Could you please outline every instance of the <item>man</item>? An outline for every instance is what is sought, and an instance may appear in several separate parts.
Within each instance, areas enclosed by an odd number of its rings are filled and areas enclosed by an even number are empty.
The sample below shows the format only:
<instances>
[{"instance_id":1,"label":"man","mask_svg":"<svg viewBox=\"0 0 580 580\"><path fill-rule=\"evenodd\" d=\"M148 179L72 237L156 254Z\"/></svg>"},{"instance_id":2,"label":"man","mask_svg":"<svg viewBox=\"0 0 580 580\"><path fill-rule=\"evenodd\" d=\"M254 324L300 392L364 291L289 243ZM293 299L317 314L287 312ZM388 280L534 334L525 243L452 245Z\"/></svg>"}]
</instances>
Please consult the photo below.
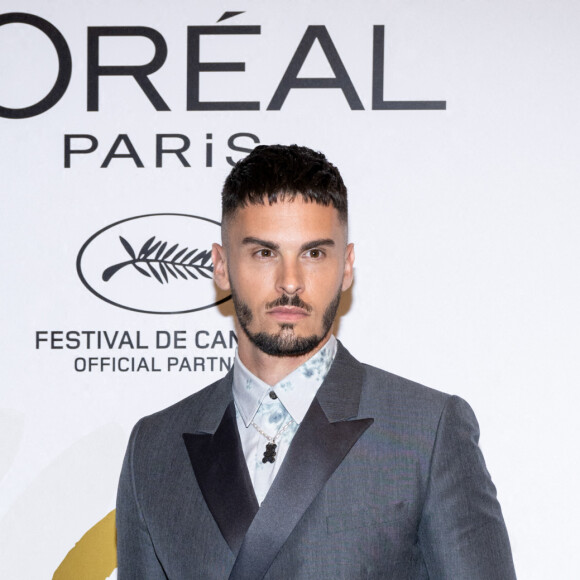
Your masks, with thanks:
<instances>
[{"instance_id":1,"label":"man","mask_svg":"<svg viewBox=\"0 0 580 580\"><path fill-rule=\"evenodd\" d=\"M223 379L166 410L141 420L133 430L120 481L117 512L119 580L190 579L395 579L507 580L515 578L509 542L494 488L477 445L479 428L470 407L463 401L357 362L330 333L341 295L353 282L354 246L347 241L347 192L337 169L321 154L298 146L259 146L234 168L225 183L223 193L222 245L213 245L214 276L218 287L232 292L239 343L233 370Z\"/></svg>"}]
</instances>

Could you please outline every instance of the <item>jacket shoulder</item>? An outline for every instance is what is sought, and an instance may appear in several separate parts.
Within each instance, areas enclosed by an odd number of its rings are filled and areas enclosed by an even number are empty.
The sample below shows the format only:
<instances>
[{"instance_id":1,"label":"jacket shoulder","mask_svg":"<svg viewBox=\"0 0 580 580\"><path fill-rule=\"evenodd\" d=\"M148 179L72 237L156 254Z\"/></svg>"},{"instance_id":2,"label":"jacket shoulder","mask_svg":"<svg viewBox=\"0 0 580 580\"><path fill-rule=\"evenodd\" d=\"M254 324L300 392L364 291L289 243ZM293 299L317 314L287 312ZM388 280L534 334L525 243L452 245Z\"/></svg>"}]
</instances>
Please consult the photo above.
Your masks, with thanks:
<instances>
[{"instance_id":1,"label":"jacket shoulder","mask_svg":"<svg viewBox=\"0 0 580 580\"><path fill-rule=\"evenodd\" d=\"M472 415L472 411L468 404L461 398L421 384L367 364L362 364L364 371L364 385L361 398L361 413L376 417L380 422L381 417L389 418L403 428L413 425L421 431L427 431L435 435L441 419L448 409L454 409Z\"/></svg>"},{"instance_id":2,"label":"jacket shoulder","mask_svg":"<svg viewBox=\"0 0 580 580\"><path fill-rule=\"evenodd\" d=\"M152 444L162 445L166 442L177 437L181 439L182 434L186 432L195 432L201 425L205 426L208 421L208 417L214 417L219 421L232 397L230 375L226 376L195 393L177 402L166 408L140 419L133 429L131 440L139 440L142 445L148 446Z\"/></svg>"},{"instance_id":3,"label":"jacket shoulder","mask_svg":"<svg viewBox=\"0 0 580 580\"><path fill-rule=\"evenodd\" d=\"M445 405L448 399L451 395L440 390L429 387L392 373L370 365L362 363L365 373L365 379L368 386L377 394L381 393L391 397L403 397L408 400L415 402L419 402L423 401L428 404Z\"/></svg>"}]
</instances>

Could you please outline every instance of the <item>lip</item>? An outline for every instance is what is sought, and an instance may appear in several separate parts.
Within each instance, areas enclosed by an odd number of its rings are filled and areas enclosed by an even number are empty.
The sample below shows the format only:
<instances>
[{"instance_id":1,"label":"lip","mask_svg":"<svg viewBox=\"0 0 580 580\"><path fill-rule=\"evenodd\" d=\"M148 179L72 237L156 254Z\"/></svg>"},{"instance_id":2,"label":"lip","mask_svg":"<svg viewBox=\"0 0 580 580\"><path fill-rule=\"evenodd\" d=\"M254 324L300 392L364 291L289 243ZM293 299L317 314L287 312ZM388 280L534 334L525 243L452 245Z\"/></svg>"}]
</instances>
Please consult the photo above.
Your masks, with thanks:
<instances>
[{"instance_id":1,"label":"lip","mask_svg":"<svg viewBox=\"0 0 580 580\"><path fill-rule=\"evenodd\" d=\"M277 307L266 312L279 322L295 322L304 318L308 316L308 314L304 309L296 307L288 306L281 307Z\"/></svg>"}]
</instances>

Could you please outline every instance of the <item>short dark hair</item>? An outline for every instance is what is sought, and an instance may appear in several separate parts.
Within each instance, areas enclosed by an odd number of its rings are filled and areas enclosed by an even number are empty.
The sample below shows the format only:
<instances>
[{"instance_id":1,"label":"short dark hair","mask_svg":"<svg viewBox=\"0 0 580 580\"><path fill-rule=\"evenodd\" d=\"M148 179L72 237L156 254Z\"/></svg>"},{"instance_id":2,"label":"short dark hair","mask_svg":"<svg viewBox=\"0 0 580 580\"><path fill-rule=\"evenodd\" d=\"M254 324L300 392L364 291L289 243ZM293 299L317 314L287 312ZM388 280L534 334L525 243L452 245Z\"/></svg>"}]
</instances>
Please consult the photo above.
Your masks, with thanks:
<instances>
[{"instance_id":1,"label":"short dark hair","mask_svg":"<svg viewBox=\"0 0 580 580\"><path fill-rule=\"evenodd\" d=\"M264 204L266 199L270 205L278 201L292 200L299 194L305 200L326 206L332 206L337 209L341 220L346 223L348 218L347 191L338 169L326 159L325 155L303 146L293 145L260 145L236 164L226 179L222 192L222 220L224 221L239 209L251 204Z\"/></svg>"}]
</instances>

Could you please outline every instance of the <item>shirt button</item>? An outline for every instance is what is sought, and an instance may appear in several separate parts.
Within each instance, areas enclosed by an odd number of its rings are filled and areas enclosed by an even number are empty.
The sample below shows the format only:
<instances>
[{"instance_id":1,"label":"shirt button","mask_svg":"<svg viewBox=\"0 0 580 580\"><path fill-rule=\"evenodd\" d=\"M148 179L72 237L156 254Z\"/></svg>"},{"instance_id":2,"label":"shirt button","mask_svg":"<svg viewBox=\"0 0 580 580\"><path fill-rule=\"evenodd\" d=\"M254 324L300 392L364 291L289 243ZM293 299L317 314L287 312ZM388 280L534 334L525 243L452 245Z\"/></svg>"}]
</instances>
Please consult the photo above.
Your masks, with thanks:
<instances>
[{"instance_id":1,"label":"shirt button","mask_svg":"<svg viewBox=\"0 0 580 580\"><path fill-rule=\"evenodd\" d=\"M269 397L272 399L276 399L278 398L275 392L274 391L270 391L269 393Z\"/></svg>"}]
</instances>

